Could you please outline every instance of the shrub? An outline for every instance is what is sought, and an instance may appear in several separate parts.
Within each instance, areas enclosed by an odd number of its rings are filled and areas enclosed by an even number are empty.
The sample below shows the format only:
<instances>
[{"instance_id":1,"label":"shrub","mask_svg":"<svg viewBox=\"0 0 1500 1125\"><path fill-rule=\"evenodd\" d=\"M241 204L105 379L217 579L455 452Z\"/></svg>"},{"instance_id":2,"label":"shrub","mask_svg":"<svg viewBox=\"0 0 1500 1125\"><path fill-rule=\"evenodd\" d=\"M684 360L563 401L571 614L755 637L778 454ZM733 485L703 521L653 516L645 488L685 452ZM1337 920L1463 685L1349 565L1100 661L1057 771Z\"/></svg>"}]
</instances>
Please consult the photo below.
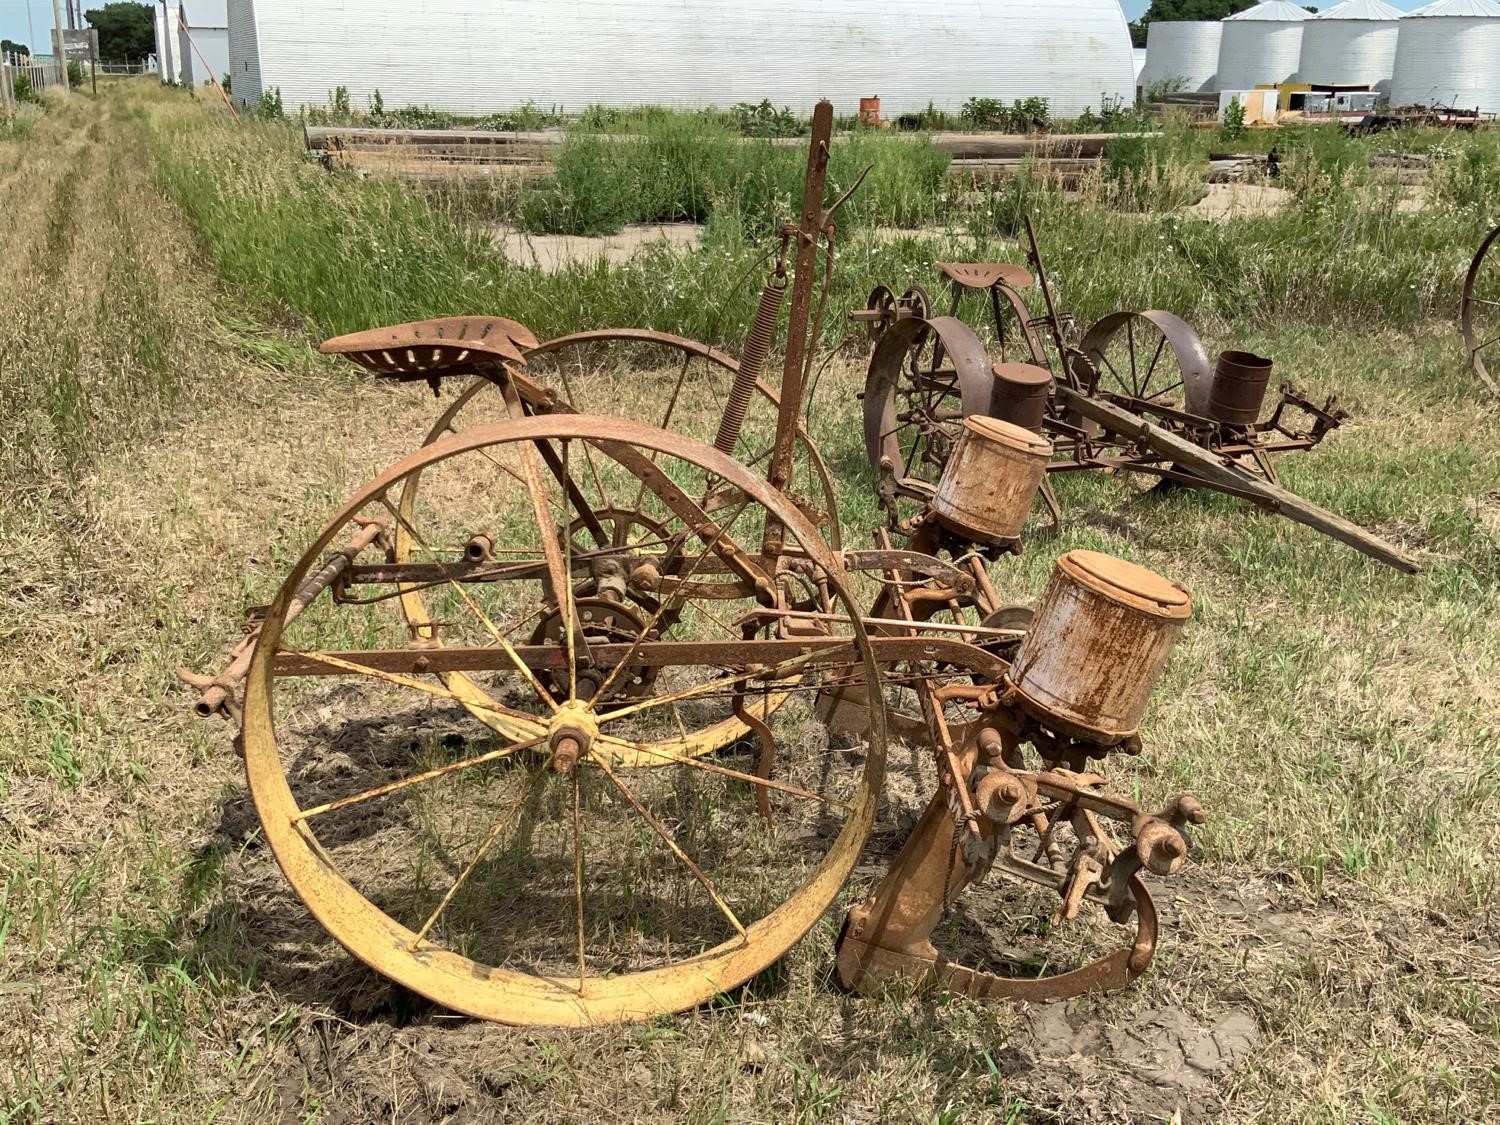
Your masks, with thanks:
<instances>
[{"instance_id":1,"label":"shrub","mask_svg":"<svg viewBox=\"0 0 1500 1125\"><path fill-rule=\"evenodd\" d=\"M1221 135L1226 139L1238 139L1244 135L1246 130L1245 121L1245 109L1238 97L1234 97L1226 109L1221 131Z\"/></svg>"},{"instance_id":2,"label":"shrub","mask_svg":"<svg viewBox=\"0 0 1500 1125\"><path fill-rule=\"evenodd\" d=\"M13 91L15 99L18 103L42 104L42 99L34 87L28 74L18 73L13 80Z\"/></svg>"},{"instance_id":3,"label":"shrub","mask_svg":"<svg viewBox=\"0 0 1500 1125\"><path fill-rule=\"evenodd\" d=\"M282 120L285 116L281 92L279 86L263 92L258 111L260 117L267 120Z\"/></svg>"},{"instance_id":4,"label":"shrub","mask_svg":"<svg viewBox=\"0 0 1500 1125\"><path fill-rule=\"evenodd\" d=\"M66 71L68 83L71 89L76 89L82 86L84 81L84 72L79 62L75 60L69 60L67 64Z\"/></svg>"}]
</instances>

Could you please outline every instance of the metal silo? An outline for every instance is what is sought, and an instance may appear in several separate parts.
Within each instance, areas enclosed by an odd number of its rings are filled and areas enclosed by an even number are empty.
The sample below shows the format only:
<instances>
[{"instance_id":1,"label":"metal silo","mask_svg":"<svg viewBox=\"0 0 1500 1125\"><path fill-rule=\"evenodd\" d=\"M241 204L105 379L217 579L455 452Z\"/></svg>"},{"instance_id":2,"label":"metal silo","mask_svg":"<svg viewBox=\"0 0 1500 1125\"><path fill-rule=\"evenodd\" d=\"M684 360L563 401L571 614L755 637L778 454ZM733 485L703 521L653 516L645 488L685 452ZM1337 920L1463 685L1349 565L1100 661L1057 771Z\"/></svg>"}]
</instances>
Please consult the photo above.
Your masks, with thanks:
<instances>
[{"instance_id":1,"label":"metal silo","mask_svg":"<svg viewBox=\"0 0 1500 1125\"><path fill-rule=\"evenodd\" d=\"M1393 106L1426 105L1500 112L1500 5L1491 0L1439 0L1407 15L1400 24L1390 101Z\"/></svg>"},{"instance_id":2,"label":"metal silo","mask_svg":"<svg viewBox=\"0 0 1500 1125\"><path fill-rule=\"evenodd\" d=\"M1226 18L1223 22L1217 81L1219 90L1251 89L1260 84L1279 84L1295 79L1299 68L1304 22L1310 18L1310 13L1287 0L1265 0L1256 6Z\"/></svg>"},{"instance_id":3,"label":"metal silo","mask_svg":"<svg viewBox=\"0 0 1500 1125\"><path fill-rule=\"evenodd\" d=\"M1214 21L1152 21L1148 26L1147 59L1138 81L1142 88L1175 79L1182 79L1181 89L1189 92L1210 91L1217 88L1215 78L1217 74L1223 25Z\"/></svg>"},{"instance_id":4,"label":"metal silo","mask_svg":"<svg viewBox=\"0 0 1500 1125\"><path fill-rule=\"evenodd\" d=\"M1365 85L1383 92L1390 88L1397 48L1399 21L1404 13L1379 0L1346 0L1338 5L1314 15L1304 26L1298 79L1302 82L1332 85Z\"/></svg>"}]
</instances>

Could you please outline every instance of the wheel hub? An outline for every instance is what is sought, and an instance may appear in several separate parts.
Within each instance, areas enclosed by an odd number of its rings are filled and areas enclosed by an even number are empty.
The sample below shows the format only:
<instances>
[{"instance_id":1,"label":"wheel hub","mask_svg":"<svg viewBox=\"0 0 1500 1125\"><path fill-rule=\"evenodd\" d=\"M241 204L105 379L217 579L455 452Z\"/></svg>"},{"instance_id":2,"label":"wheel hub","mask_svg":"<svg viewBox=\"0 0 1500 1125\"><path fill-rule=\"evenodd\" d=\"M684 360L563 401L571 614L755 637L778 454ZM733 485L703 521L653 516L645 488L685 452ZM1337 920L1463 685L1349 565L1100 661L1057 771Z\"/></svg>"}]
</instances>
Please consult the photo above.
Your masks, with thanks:
<instances>
[{"instance_id":1,"label":"wheel hub","mask_svg":"<svg viewBox=\"0 0 1500 1125\"><path fill-rule=\"evenodd\" d=\"M552 769L559 774L569 774L575 769L579 760L588 754L593 741L598 735L598 725L596 717L584 703L570 702L560 707L548 722L548 741L553 754Z\"/></svg>"}]
</instances>

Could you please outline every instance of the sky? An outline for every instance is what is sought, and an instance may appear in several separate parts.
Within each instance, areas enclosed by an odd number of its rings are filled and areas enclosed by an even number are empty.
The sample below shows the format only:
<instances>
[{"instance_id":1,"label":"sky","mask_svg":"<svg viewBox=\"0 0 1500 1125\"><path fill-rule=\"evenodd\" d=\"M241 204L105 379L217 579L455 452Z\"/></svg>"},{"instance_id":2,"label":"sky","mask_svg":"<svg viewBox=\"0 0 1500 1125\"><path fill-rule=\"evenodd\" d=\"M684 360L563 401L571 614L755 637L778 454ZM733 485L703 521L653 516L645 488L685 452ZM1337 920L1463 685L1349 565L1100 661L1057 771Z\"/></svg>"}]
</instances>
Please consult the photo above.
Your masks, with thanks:
<instances>
[{"instance_id":1,"label":"sky","mask_svg":"<svg viewBox=\"0 0 1500 1125\"><path fill-rule=\"evenodd\" d=\"M53 26L53 10L51 0L0 0L0 38L6 38L26 44L39 53L50 51L50 32ZM82 6L85 10L102 7L104 0L85 0ZM30 10L30 28L28 24L28 3ZM30 38L35 28L35 42ZM66 27L66 15L64 11L63 20ZM59 0L59 8L64 4Z\"/></svg>"},{"instance_id":2,"label":"sky","mask_svg":"<svg viewBox=\"0 0 1500 1125\"><path fill-rule=\"evenodd\" d=\"M45 50L52 23L52 0L0 0L0 36L28 44L39 50ZM1122 0L1126 15L1132 20L1138 18L1148 6L1149 0ZM1420 6L1426 0L1389 0L1395 7L1407 10ZM39 46L31 41L27 17L28 3L31 11L31 23L34 28ZM84 9L98 7L102 4L85 0ZM1318 7L1328 7L1330 3L1321 3Z\"/></svg>"}]
</instances>

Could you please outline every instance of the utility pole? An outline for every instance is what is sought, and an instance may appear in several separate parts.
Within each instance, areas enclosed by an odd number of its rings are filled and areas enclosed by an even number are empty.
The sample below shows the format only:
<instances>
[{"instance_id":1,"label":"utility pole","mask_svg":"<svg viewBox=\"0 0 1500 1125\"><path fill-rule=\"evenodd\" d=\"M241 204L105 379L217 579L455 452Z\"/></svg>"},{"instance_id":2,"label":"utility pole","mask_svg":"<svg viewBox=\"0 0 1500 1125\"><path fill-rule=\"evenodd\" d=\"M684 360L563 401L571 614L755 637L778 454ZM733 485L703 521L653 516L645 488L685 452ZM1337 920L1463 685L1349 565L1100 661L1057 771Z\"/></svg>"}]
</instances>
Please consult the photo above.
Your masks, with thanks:
<instances>
[{"instance_id":1,"label":"utility pole","mask_svg":"<svg viewBox=\"0 0 1500 1125\"><path fill-rule=\"evenodd\" d=\"M52 0L54 19L53 44L54 67L58 78L58 84L64 92L68 91L66 64L66 51L63 30L63 23L60 4L60 0Z\"/></svg>"}]
</instances>

